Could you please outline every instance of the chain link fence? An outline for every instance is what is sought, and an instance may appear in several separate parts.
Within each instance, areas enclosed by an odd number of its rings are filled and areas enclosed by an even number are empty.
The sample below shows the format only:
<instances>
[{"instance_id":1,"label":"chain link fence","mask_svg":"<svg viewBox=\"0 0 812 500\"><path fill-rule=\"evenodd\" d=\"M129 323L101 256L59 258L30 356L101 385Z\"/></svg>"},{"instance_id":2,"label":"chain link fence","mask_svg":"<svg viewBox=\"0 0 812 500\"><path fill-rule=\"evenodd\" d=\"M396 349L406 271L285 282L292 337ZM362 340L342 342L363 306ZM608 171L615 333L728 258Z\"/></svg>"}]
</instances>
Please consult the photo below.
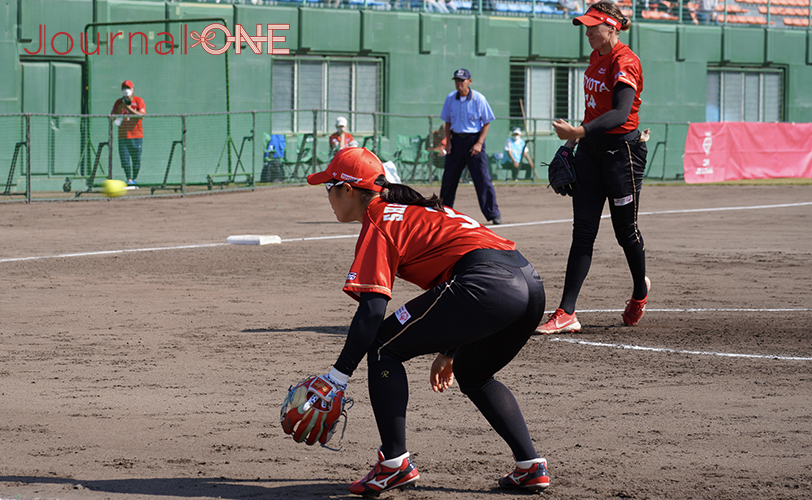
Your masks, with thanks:
<instances>
[{"instance_id":1,"label":"chain link fence","mask_svg":"<svg viewBox=\"0 0 812 500\"><path fill-rule=\"evenodd\" d=\"M128 191L128 196L190 195L220 190L254 189L264 186L305 183L307 174L322 170L335 153L329 129L325 133L324 117L340 116L348 119L348 123L365 123L364 131L352 135L352 144L372 150L385 162L390 161L396 166L402 182L409 184L440 183L445 153L443 122L437 115L402 115L383 113L356 113L338 110L287 110L197 114L147 115L142 117L143 138L136 189ZM4 182L0 201L27 201L102 197L100 187L105 179L129 179L122 165L122 143L119 139L118 119L133 116L28 114L0 115L0 181ZM514 117L499 117L491 123L485 148L494 182L546 182L547 172L543 164L562 142L548 132L549 119L526 119ZM662 180L681 180L682 149L689 124L661 123L642 124L652 129L646 178ZM521 122L522 141L529 157L516 169L505 152L513 127Z\"/></svg>"}]
</instances>

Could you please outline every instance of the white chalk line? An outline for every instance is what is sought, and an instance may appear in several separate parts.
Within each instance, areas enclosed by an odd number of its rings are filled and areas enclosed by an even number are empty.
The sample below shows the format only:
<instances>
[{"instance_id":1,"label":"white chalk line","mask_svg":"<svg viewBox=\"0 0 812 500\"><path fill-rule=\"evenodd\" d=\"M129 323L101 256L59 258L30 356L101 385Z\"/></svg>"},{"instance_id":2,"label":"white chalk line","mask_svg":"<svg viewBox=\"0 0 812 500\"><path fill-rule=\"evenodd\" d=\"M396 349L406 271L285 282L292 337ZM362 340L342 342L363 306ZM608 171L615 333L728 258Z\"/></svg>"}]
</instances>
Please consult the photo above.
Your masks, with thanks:
<instances>
[{"instance_id":1,"label":"white chalk line","mask_svg":"<svg viewBox=\"0 0 812 500\"><path fill-rule=\"evenodd\" d=\"M599 347L656 352L724 357L802 361L812 361L812 357L801 357L769 355L728 353L705 351L678 350L665 348L656 348L633 345L594 342L574 339L570 338L551 337L547 340ZM646 313L663 312L696 313L701 312L811 312L812 308L773 308L769 309L761 308L682 308L678 309L668 308L646 308ZM578 310L577 313L613 312L622 312L624 309L593 309L589 310ZM546 310L545 314L554 312Z\"/></svg>"},{"instance_id":2,"label":"white chalk line","mask_svg":"<svg viewBox=\"0 0 812 500\"><path fill-rule=\"evenodd\" d=\"M686 351L663 348L652 348L640 346L591 342L572 339L552 338L548 340L601 347L607 347L647 351L746 358L812 361L812 358L765 355L753 355L729 353L720 353L700 351ZM203 244L102 251L0 259L0 263L27 261L56 258L65 258L106 255L150 251L189 249L224 246L229 243ZM786 204L746 206L675 210L652 212L642 212L638 215L654 215L722 211L782 208L812 205L812 201ZM767 309L743 308L720 309L714 308L659 309L647 309L648 313L659 312L804 312L812 310L807 308L790 309L784 308ZM282 242L312 241L351 238L358 237L354 234L344 235L282 239ZM563 223L572 221L572 219L559 219L561 220L541 221L524 223L504 224L499 226L500 228ZM621 309L605 310L581 310L578 312L621 312ZM601 217L608 218L609 214Z\"/></svg>"},{"instance_id":3,"label":"white chalk line","mask_svg":"<svg viewBox=\"0 0 812 500\"><path fill-rule=\"evenodd\" d=\"M709 208L693 209L673 210L650 212L639 212L637 216L644 215L653 215L676 214L721 211L748 210L795 207L812 205L812 202L799 202L795 203L770 205L742 206L738 207L727 207ZM560 219L562 220L539 221L523 223L501 224L498 228L551 224L568 222L572 222L572 219ZM605 214L600 217L606 219L610 218L611 214Z\"/></svg>"},{"instance_id":4,"label":"white chalk line","mask_svg":"<svg viewBox=\"0 0 812 500\"><path fill-rule=\"evenodd\" d=\"M812 357L781 356L775 355L744 354L707 351L697 351L647 347L634 345L586 341L567 338L554 337L547 339L550 341L562 342L597 347L608 347L618 349L634 350L675 354L682 354L736 358L765 359L795 361L812 361Z\"/></svg>"},{"instance_id":5,"label":"white chalk line","mask_svg":"<svg viewBox=\"0 0 812 500\"><path fill-rule=\"evenodd\" d=\"M43 259L64 258L80 257L106 255L139 252L157 251L164 250L192 249L199 248L223 246L229 243L214 243L212 244L201 244L177 246L130 249L102 251L86 252L27 257L0 259L0 263L39 260Z\"/></svg>"},{"instance_id":6,"label":"white chalk line","mask_svg":"<svg viewBox=\"0 0 812 500\"><path fill-rule=\"evenodd\" d=\"M700 312L805 312L812 311L812 308L650 308L646 307L645 312L681 312L685 313ZM625 309L578 309L577 313L600 312L623 312ZM551 313L555 311L547 311L547 313Z\"/></svg>"},{"instance_id":7,"label":"white chalk line","mask_svg":"<svg viewBox=\"0 0 812 500\"><path fill-rule=\"evenodd\" d=\"M0 259L0 263L16 262L58 258L67 258L106 255L136 252L187 249L222 246L228 243L204 244L160 247L89 252L38 256ZM812 205L812 202L800 202L784 204L709 208L674 210L651 212L640 212L639 215L652 215L673 214L720 211L745 210L795 207ZM352 238L356 238L358 234L349 234L349 235L291 238L280 240L284 242L311 241ZM559 219L561 220L540 221L521 223L503 224L497 227L503 228L538 225L554 224L572 222L572 219ZM607 218L611 215L602 215L602 218Z\"/></svg>"}]
</instances>

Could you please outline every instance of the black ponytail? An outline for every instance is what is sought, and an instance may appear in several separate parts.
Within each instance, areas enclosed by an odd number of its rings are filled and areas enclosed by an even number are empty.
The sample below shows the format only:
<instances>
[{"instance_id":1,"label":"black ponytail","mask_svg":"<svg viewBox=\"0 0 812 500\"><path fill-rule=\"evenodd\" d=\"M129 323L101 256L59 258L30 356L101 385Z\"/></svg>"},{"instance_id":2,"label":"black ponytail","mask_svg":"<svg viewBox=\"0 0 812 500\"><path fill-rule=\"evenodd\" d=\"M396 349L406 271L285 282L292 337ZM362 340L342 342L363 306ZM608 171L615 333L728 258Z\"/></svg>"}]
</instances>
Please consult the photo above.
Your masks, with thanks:
<instances>
[{"instance_id":1,"label":"black ponytail","mask_svg":"<svg viewBox=\"0 0 812 500\"><path fill-rule=\"evenodd\" d=\"M384 192L381 194L381 198L388 203L393 203L405 205L413 205L431 208L440 211L444 211L444 207L440 198L434 193L430 198L426 198L421 194L406 184L390 183L382 174L376 179L375 184L384 188Z\"/></svg>"}]
</instances>

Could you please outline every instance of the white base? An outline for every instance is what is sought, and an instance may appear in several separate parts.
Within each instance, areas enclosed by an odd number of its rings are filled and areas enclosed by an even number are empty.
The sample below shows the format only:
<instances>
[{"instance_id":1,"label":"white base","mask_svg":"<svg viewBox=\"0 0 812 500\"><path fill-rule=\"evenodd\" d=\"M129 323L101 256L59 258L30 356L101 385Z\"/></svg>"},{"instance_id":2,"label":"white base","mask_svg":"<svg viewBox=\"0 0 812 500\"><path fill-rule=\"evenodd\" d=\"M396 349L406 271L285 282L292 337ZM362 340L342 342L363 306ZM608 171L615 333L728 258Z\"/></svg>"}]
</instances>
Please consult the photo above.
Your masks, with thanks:
<instances>
[{"instance_id":1,"label":"white base","mask_svg":"<svg viewBox=\"0 0 812 500\"><path fill-rule=\"evenodd\" d=\"M252 245L281 244L281 238L276 235L234 235L227 237L226 242L231 244Z\"/></svg>"}]
</instances>

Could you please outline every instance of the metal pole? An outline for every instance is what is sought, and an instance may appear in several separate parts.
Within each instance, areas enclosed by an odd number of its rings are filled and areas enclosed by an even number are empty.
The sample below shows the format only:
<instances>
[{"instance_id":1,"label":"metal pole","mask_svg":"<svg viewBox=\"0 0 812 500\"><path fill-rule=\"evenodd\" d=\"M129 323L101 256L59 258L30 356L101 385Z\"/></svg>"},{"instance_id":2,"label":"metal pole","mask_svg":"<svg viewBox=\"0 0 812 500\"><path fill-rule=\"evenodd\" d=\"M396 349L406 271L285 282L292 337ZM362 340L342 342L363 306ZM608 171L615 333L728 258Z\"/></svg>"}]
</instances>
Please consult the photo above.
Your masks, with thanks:
<instances>
[{"instance_id":1,"label":"metal pole","mask_svg":"<svg viewBox=\"0 0 812 500\"><path fill-rule=\"evenodd\" d=\"M316 137L318 129L318 109L313 109L313 144L311 164L312 164L312 173L317 172L317 150Z\"/></svg>"},{"instance_id":2,"label":"metal pole","mask_svg":"<svg viewBox=\"0 0 812 500\"><path fill-rule=\"evenodd\" d=\"M26 202L29 203L31 202L31 174L30 151L31 150L30 143L30 113L26 113L26 130L25 134L26 142Z\"/></svg>"},{"instance_id":3,"label":"metal pole","mask_svg":"<svg viewBox=\"0 0 812 500\"><path fill-rule=\"evenodd\" d=\"M663 165L663 169L662 176L661 180L665 180L666 171L667 165L668 140L668 131L669 125L666 121L665 128L664 148Z\"/></svg>"},{"instance_id":4,"label":"metal pole","mask_svg":"<svg viewBox=\"0 0 812 500\"><path fill-rule=\"evenodd\" d=\"M114 119L111 114L108 119L108 179L113 179L113 174L112 172L113 168L113 154L112 150L113 146L113 137ZM92 189L92 186L88 186L88 188Z\"/></svg>"},{"instance_id":5,"label":"metal pole","mask_svg":"<svg viewBox=\"0 0 812 500\"><path fill-rule=\"evenodd\" d=\"M430 184L433 180L434 161L435 163L436 154L434 142L434 138L433 119L431 115L428 116L429 124L429 133L427 141L427 148L429 151L428 181Z\"/></svg>"},{"instance_id":6,"label":"metal pole","mask_svg":"<svg viewBox=\"0 0 812 500\"><path fill-rule=\"evenodd\" d=\"M537 182L538 178L537 171L535 166L535 162L538 157L537 138L536 132L537 128L537 119L532 119L533 127L533 138L532 142L533 146L532 153L531 164L533 175L533 183Z\"/></svg>"},{"instance_id":7,"label":"metal pole","mask_svg":"<svg viewBox=\"0 0 812 500\"><path fill-rule=\"evenodd\" d=\"M256 145L257 142L256 137L256 113L255 109L252 113L252 176L252 180L251 184L252 190L255 190L256 184L256 154L257 156Z\"/></svg>"},{"instance_id":8,"label":"metal pole","mask_svg":"<svg viewBox=\"0 0 812 500\"><path fill-rule=\"evenodd\" d=\"M372 142L373 151L376 155L380 156L378 153L379 147L378 142L379 138L377 134L378 128L378 115L377 111L372 113L373 123L373 144Z\"/></svg>"},{"instance_id":9,"label":"metal pole","mask_svg":"<svg viewBox=\"0 0 812 500\"><path fill-rule=\"evenodd\" d=\"M181 178L181 189L182 197L185 197L186 191L186 136L187 132L186 123L186 115L181 115L182 127L182 155Z\"/></svg>"}]
</instances>

